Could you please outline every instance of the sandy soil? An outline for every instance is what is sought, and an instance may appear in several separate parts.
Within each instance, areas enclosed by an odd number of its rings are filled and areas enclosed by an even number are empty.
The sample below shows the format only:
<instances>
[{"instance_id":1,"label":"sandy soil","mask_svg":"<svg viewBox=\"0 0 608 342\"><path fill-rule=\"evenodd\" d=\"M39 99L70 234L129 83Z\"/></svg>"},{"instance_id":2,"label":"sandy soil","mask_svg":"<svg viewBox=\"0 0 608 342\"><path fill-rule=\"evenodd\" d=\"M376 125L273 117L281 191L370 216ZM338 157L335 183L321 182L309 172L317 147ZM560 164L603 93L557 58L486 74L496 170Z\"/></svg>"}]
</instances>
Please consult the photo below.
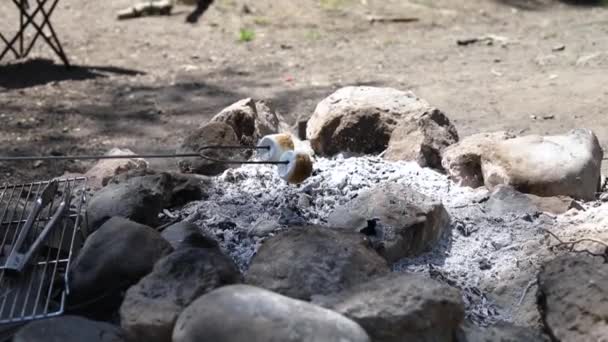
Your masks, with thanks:
<instances>
[{"instance_id":1,"label":"sandy soil","mask_svg":"<svg viewBox=\"0 0 608 342\"><path fill-rule=\"evenodd\" d=\"M608 143L608 70L608 9L590 6L573 6L550 1L434 0L330 0L272 1L218 0L196 26L183 22L190 8L179 5L171 16L116 21L116 12L133 4L132 0L61 0L52 20L74 68L66 72L44 44L38 44L32 56L39 58L17 63L5 58L0 65L0 155L98 153L119 145L140 152L171 151L191 127L204 122L225 106L243 97L268 98L292 123L310 116L317 102L343 85L361 84L388 86L411 90L448 113L463 137L476 132L509 129L522 133L560 133L575 127L593 128L605 148ZM0 163L1 182L23 182L83 170L89 164L82 162L50 163ZM0 32L9 37L19 22L11 1L0 2ZM408 23L370 22L369 16L419 19ZM482 42L459 46L457 40L494 35L493 45ZM256 34L252 41L239 40L239 30L245 28Z\"/></svg>"}]
</instances>

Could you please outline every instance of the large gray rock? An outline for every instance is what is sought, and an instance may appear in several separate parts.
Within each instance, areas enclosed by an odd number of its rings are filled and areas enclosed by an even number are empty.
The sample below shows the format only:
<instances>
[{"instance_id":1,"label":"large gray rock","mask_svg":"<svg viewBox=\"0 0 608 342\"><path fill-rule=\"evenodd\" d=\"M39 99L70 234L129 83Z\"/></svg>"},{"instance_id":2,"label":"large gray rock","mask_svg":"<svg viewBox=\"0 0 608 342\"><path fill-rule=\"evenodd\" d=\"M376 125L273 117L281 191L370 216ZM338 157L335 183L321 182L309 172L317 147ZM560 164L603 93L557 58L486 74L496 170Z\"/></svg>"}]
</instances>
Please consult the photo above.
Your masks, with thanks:
<instances>
[{"instance_id":1,"label":"large gray rock","mask_svg":"<svg viewBox=\"0 0 608 342\"><path fill-rule=\"evenodd\" d=\"M159 223L158 215L164 207L170 197L171 181L171 177L165 173L159 174L132 178L120 184L110 184L99 191L91 198L87 208L87 216L86 235L91 234L110 218L117 216L126 218L135 222L150 226L155 226Z\"/></svg>"},{"instance_id":2,"label":"large gray rock","mask_svg":"<svg viewBox=\"0 0 608 342\"><path fill-rule=\"evenodd\" d=\"M550 196L563 195L586 200L593 200L598 189L600 181L600 172L603 153L596 136L592 131L584 129L575 129L564 135L546 136L533 135L506 140L496 143L491 151L483 155L481 166L485 185L491 189L501 184L510 185L523 192L544 196Z\"/></svg>"},{"instance_id":3,"label":"large gray rock","mask_svg":"<svg viewBox=\"0 0 608 342\"><path fill-rule=\"evenodd\" d=\"M311 142L311 146L316 153L322 155L333 155L341 152L370 153L379 153L386 149L392 132L399 122L414 115L420 115L427 111L432 109L426 101L418 98L411 92L406 92L391 88L363 87L346 87L338 90L319 103L307 124L307 137Z\"/></svg>"},{"instance_id":4,"label":"large gray rock","mask_svg":"<svg viewBox=\"0 0 608 342\"><path fill-rule=\"evenodd\" d=\"M360 324L367 332L374 342L389 342L412 341L428 342L435 341L452 341L456 330L464 318L464 309L461 295L458 290L418 274L403 274L393 273L347 289L337 295L313 297L313 303L319 304L342 314Z\"/></svg>"},{"instance_id":5,"label":"large gray rock","mask_svg":"<svg viewBox=\"0 0 608 342\"><path fill-rule=\"evenodd\" d=\"M326 294L336 292L386 273L390 271L386 262L370 247L361 234L346 232L324 227L309 226L311 227L295 227L288 230L266 240L255 255L246 276L247 283L271 290L293 298L308 300L315 294Z\"/></svg>"},{"instance_id":6,"label":"large gray rock","mask_svg":"<svg viewBox=\"0 0 608 342\"><path fill-rule=\"evenodd\" d=\"M196 129L185 137L185 139L177 149L176 153L180 154L184 153L203 152L207 156L216 159L230 159L242 154L224 150L208 150L200 151L202 147L220 145L235 146L240 145L240 141L232 127L225 123L219 122L211 122L201 127ZM178 166L182 173L193 173L210 176L214 176L220 174L231 166L224 163L219 163L201 158L192 157L194 158L185 158L178 160Z\"/></svg>"},{"instance_id":7,"label":"large gray rock","mask_svg":"<svg viewBox=\"0 0 608 342\"><path fill-rule=\"evenodd\" d=\"M543 265L538 276L539 286L539 307L546 330L551 336L554 341L603 341L608 335L608 265L600 258L593 258L582 255L570 255L557 258Z\"/></svg>"},{"instance_id":8,"label":"large gray rock","mask_svg":"<svg viewBox=\"0 0 608 342\"><path fill-rule=\"evenodd\" d=\"M483 176L481 169L481 157L493 148L494 144L500 141L515 138L515 135L507 132L494 132L492 133L482 133L469 136L443 150L442 157L442 167L448 174L453 181L463 186L467 186L476 188L484 185Z\"/></svg>"},{"instance_id":9,"label":"large gray rock","mask_svg":"<svg viewBox=\"0 0 608 342\"><path fill-rule=\"evenodd\" d=\"M382 183L374 188L364 191L357 197L346 204L338 207L328 216L328 225L362 233L368 236L376 250L391 263L404 257L415 256L430 250L450 227L450 218L442 203L435 201L404 184L394 183Z\"/></svg>"},{"instance_id":10,"label":"large gray rock","mask_svg":"<svg viewBox=\"0 0 608 342\"><path fill-rule=\"evenodd\" d=\"M113 217L105 223L86 240L84 246L76 257L69 271L70 287L70 302L78 304L116 294L134 284L151 271L158 260L172 251L172 247L158 232L151 228L120 217Z\"/></svg>"},{"instance_id":11,"label":"large gray rock","mask_svg":"<svg viewBox=\"0 0 608 342\"><path fill-rule=\"evenodd\" d=\"M103 159L99 161L90 169L85 174L87 180L87 184L94 190L98 190L105 186L111 178L131 170L140 170L148 168L148 164L144 159L138 158L131 158L129 159ZM113 148L105 155L114 156L133 155L135 153L128 149Z\"/></svg>"},{"instance_id":12,"label":"large gray rock","mask_svg":"<svg viewBox=\"0 0 608 342\"><path fill-rule=\"evenodd\" d=\"M76 316L63 316L59 317L34 321L26 325L18 331L13 340L13 342L93 342L121 342L126 341L126 337L120 328L104 322L99 322L90 320Z\"/></svg>"},{"instance_id":13,"label":"large gray rock","mask_svg":"<svg viewBox=\"0 0 608 342\"><path fill-rule=\"evenodd\" d=\"M417 115L401 121L392 132L390 140L388 144L388 148L384 154L385 159L396 161L401 160L416 161L420 166L433 168L442 170L442 154L444 149L458 141L458 134L456 129L446 116L439 109L433 109L419 116Z\"/></svg>"},{"instance_id":14,"label":"large gray rock","mask_svg":"<svg viewBox=\"0 0 608 342\"><path fill-rule=\"evenodd\" d=\"M183 248L165 257L157 262L152 272L143 278L128 290L120 309L121 325L126 332L130 340L137 341L162 342L170 342L175 321L184 308L202 295L222 286L241 282L241 276L236 266L232 260L215 249Z\"/></svg>"},{"instance_id":15,"label":"large gray rock","mask_svg":"<svg viewBox=\"0 0 608 342\"><path fill-rule=\"evenodd\" d=\"M457 333L456 340L458 342L543 342L547 342L549 341L548 337L544 335L539 331L532 330L531 328L517 326L507 323L498 323L498 324L486 327L479 327L469 323L467 323L462 325Z\"/></svg>"},{"instance_id":16,"label":"large gray rock","mask_svg":"<svg viewBox=\"0 0 608 342\"><path fill-rule=\"evenodd\" d=\"M181 313L173 333L173 342L196 342L203 341L226 342L248 342L253 341L276 342L370 342L369 338L363 329L356 323L337 313L303 301L293 299L262 289L245 285L232 285L217 289L199 298Z\"/></svg>"},{"instance_id":17,"label":"large gray rock","mask_svg":"<svg viewBox=\"0 0 608 342\"><path fill-rule=\"evenodd\" d=\"M265 135L277 133L288 128L279 114L269 108L265 102L257 102L251 98L246 98L235 103L224 109L210 120L210 122L218 122L227 124L232 127L241 144L246 145L255 145L260 138Z\"/></svg>"}]
</instances>

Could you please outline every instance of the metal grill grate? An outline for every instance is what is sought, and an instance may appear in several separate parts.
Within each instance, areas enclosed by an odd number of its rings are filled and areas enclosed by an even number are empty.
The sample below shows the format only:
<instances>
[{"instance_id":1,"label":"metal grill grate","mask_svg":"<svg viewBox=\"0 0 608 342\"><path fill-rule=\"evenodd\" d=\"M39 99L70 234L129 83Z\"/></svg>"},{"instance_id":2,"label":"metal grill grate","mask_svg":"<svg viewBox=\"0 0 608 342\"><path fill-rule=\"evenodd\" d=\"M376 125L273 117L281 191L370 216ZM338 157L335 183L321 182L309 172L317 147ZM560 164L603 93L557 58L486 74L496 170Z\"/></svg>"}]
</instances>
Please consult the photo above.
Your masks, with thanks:
<instances>
[{"instance_id":1,"label":"metal grill grate","mask_svg":"<svg viewBox=\"0 0 608 342\"><path fill-rule=\"evenodd\" d=\"M60 315L64 310L68 288L67 270L75 247L80 247L82 240L80 224L83 219L83 204L85 200L85 190L86 178L59 179L59 189L49 206L41 212L32 229L32 235L38 236L60 203L60 197L68 186L72 191L72 199L69 211L49 235L43 246L34 257L34 261L23 273L13 274L6 270L0 270L0 324L21 322ZM28 214L32 209L36 198L49 182L37 182L28 184L0 186L0 265L4 265L14 243L26 221Z\"/></svg>"}]
</instances>

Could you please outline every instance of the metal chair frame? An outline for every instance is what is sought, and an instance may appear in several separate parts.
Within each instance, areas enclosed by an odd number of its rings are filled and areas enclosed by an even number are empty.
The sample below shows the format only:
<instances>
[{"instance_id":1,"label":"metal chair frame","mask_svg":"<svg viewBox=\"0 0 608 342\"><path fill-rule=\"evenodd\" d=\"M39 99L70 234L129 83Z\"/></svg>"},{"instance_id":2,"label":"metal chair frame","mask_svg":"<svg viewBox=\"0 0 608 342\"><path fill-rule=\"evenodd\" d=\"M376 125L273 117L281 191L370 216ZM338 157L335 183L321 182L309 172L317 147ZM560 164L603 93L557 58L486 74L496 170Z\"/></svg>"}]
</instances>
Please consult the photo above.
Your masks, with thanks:
<instances>
[{"instance_id":1,"label":"metal chair frame","mask_svg":"<svg viewBox=\"0 0 608 342\"><path fill-rule=\"evenodd\" d=\"M0 61L4 58L7 53L12 52L17 59L26 58L29 54L40 36L62 61L66 67L71 66L50 20L59 0L35 0L36 5L31 12L28 0L12 0L19 10L19 29L12 39L8 39L0 33L0 40L4 42L6 46L0 54ZM36 32L32 39L28 42L26 41L25 32L29 26L33 26ZM40 24L35 21L38 15L42 16L42 23ZM47 27L51 35L45 35L43 31ZM47 10L46 5L49 5Z\"/></svg>"}]
</instances>

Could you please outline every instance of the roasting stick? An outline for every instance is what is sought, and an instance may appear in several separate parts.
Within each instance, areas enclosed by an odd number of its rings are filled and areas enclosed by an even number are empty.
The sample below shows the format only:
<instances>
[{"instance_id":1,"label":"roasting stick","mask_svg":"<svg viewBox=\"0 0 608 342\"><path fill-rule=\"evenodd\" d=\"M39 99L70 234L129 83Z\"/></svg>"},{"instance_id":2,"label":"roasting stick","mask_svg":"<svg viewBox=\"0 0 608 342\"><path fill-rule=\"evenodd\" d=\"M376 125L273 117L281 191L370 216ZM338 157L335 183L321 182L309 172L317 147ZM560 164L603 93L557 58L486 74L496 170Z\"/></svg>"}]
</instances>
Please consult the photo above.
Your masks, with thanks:
<instances>
[{"instance_id":1,"label":"roasting stick","mask_svg":"<svg viewBox=\"0 0 608 342\"><path fill-rule=\"evenodd\" d=\"M123 159L142 158L146 159L163 158L201 158L218 163L231 164L275 164L277 165L288 164L288 161L260 161L238 160L226 160L213 158L205 155L204 151L213 149L222 150L270 150L271 146L258 146L254 147L238 146L228 146L217 145L203 147L197 152L175 154L169 153L147 154L119 155L84 155L50 156L0 156L0 162L5 161L25 161L48 160L89 160L112 159Z\"/></svg>"},{"instance_id":2,"label":"roasting stick","mask_svg":"<svg viewBox=\"0 0 608 342\"><path fill-rule=\"evenodd\" d=\"M264 164L277 165L279 176L289 183L296 184L301 183L312 175L313 167L313 162L311 158L307 153L295 151L295 145L293 140L289 134L281 133L278 134L268 135L262 138L258 146L233 146L221 145L205 146L201 148L196 152L184 153L177 154L171 153L147 154L119 155L83 155L61 156L0 156L0 162L6 161L10 162L19 161L50 160L88 160L111 159L123 159L142 158L146 159L161 158L201 158L213 162L223 164ZM265 151L260 155L261 159L257 161L243 160L219 159L205 155L204 151L213 150L252 150Z\"/></svg>"}]
</instances>

